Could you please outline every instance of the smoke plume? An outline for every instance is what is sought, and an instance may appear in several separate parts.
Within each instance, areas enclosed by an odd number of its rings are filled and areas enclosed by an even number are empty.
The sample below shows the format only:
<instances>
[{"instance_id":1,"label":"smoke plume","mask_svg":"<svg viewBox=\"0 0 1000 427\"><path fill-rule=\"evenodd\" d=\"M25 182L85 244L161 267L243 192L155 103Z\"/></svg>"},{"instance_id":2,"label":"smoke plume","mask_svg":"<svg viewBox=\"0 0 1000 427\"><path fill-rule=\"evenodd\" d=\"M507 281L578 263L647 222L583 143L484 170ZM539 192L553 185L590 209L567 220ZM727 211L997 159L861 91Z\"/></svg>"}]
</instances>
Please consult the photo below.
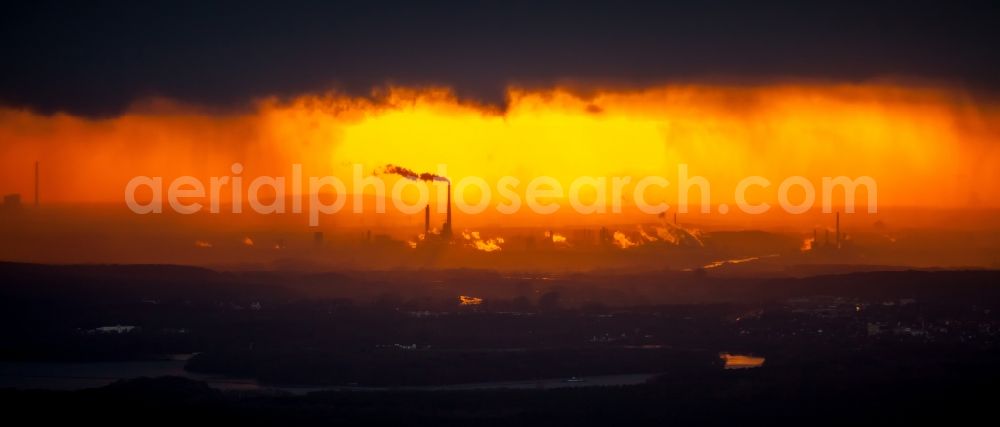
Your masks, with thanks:
<instances>
[{"instance_id":1,"label":"smoke plume","mask_svg":"<svg viewBox=\"0 0 1000 427\"><path fill-rule=\"evenodd\" d=\"M378 174L382 173L389 174L398 175L407 179L415 181L429 181L450 182L447 178L434 174L425 172L419 174L410 169L392 164L387 164L375 173Z\"/></svg>"}]
</instances>

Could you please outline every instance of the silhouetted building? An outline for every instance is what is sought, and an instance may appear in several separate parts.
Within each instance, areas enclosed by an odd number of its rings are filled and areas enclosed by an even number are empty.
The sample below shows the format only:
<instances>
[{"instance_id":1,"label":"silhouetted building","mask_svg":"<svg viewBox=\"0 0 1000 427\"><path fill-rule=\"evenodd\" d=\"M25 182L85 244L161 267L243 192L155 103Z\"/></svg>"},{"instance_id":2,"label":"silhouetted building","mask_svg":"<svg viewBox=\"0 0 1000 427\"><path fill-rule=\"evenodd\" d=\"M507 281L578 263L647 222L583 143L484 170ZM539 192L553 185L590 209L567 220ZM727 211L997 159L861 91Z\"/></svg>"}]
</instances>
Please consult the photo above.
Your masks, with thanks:
<instances>
[{"instance_id":1,"label":"silhouetted building","mask_svg":"<svg viewBox=\"0 0 1000 427\"><path fill-rule=\"evenodd\" d=\"M21 198L20 194L14 193L16 194L9 194L4 196L3 200L3 204L0 208L0 211L4 212L4 213L20 211L22 207L21 204Z\"/></svg>"},{"instance_id":2,"label":"silhouetted building","mask_svg":"<svg viewBox=\"0 0 1000 427\"><path fill-rule=\"evenodd\" d=\"M606 227L602 227L599 232L599 243L602 245L610 245L613 240L612 235Z\"/></svg>"},{"instance_id":3,"label":"silhouetted building","mask_svg":"<svg viewBox=\"0 0 1000 427\"><path fill-rule=\"evenodd\" d=\"M837 212L836 215L836 248L839 249L841 248L841 238L840 225L839 212Z\"/></svg>"},{"instance_id":4,"label":"silhouetted building","mask_svg":"<svg viewBox=\"0 0 1000 427\"><path fill-rule=\"evenodd\" d=\"M570 240L573 244L590 245L595 245L599 243L598 239L599 239L597 230L592 229L581 229L573 231L571 235L571 240Z\"/></svg>"},{"instance_id":5,"label":"silhouetted building","mask_svg":"<svg viewBox=\"0 0 1000 427\"><path fill-rule=\"evenodd\" d=\"M452 212L451 189L451 185L449 182L448 186L447 197L447 212L446 221L442 230L442 234L446 239L451 237L452 233Z\"/></svg>"}]
</instances>

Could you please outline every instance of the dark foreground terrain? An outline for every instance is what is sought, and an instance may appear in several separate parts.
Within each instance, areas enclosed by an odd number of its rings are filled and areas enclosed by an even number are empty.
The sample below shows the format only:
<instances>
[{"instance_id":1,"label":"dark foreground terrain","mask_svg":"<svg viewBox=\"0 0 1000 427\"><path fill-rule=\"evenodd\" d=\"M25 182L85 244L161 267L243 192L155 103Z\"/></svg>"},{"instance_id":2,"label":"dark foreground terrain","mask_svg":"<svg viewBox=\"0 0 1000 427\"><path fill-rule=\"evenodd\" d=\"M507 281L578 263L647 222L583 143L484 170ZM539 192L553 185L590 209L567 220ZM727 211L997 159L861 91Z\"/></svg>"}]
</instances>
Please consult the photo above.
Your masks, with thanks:
<instances>
[{"instance_id":1,"label":"dark foreground terrain","mask_svg":"<svg viewBox=\"0 0 1000 427\"><path fill-rule=\"evenodd\" d=\"M888 367L862 359L844 361L836 366L820 365L735 371L696 372L665 376L649 384L623 387L591 387L538 391L531 390L404 392L317 392L302 397L217 391L199 382L173 377L124 381L98 389L68 392L0 390L6 417L38 422L89 420L103 424L160 425L187 423L224 423L228 425L292 425L304 423L358 425L402 424L423 425L894 425L936 423L943 425L982 425L995 418L996 382L1000 377L989 359L959 359L930 366L902 364Z\"/></svg>"},{"instance_id":2,"label":"dark foreground terrain","mask_svg":"<svg viewBox=\"0 0 1000 427\"><path fill-rule=\"evenodd\" d=\"M0 263L0 399L7 413L38 422L64 418L147 424L214 421L250 424L284 424L303 421L370 423L621 425L634 424L896 424L929 420L953 424L991 418L1000 364L1000 273L993 271L877 271L797 277L719 277L701 272L542 274L506 275L482 270L313 273L232 273L176 266L53 266ZM117 365L176 359L180 376L148 378L141 371L115 372ZM107 372L85 384L55 387L50 384L77 384L73 368L97 365ZM620 386L598 386L600 378L618 375L647 379ZM216 387L231 380L249 387Z\"/></svg>"}]
</instances>

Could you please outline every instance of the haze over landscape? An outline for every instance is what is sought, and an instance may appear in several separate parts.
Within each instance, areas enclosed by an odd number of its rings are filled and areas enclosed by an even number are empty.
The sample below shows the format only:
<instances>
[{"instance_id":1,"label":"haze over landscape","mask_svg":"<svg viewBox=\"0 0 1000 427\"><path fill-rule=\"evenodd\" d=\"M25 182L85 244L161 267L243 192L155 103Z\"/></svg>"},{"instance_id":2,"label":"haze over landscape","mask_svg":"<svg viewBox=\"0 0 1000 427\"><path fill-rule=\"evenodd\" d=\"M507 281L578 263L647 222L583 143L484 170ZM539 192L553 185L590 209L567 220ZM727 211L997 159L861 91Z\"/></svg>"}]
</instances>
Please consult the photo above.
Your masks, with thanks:
<instances>
[{"instance_id":1,"label":"haze over landscape","mask_svg":"<svg viewBox=\"0 0 1000 427\"><path fill-rule=\"evenodd\" d=\"M660 424L672 419L693 424L769 424L931 419L951 423L988 412L1000 340L1000 88L996 6L988 3L698 2L416 4L335 2L286 6L266 2L166 4L44 2L12 6L0 19L5 63L0 75L0 309L0 398L27 413L59 408L98 420L102 406L124 405L117 422L144 408L212 421L274 423L338 422L513 423Z\"/></svg>"}]
</instances>

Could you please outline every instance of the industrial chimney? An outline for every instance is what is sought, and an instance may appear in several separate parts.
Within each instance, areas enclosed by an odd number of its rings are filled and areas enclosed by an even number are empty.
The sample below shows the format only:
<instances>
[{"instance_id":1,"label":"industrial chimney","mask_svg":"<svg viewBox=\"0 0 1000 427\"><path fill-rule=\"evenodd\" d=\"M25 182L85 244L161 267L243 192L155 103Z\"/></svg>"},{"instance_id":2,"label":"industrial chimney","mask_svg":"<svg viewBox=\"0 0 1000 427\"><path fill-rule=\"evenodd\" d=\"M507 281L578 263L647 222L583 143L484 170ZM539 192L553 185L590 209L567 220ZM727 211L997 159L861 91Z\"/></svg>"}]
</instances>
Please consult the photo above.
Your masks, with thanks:
<instances>
[{"instance_id":1,"label":"industrial chimney","mask_svg":"<svg viewBox=\"0 0 1000 427\"><path fill-rule=\"evenodd\" d=\"M424 234L425 238L429 237L430 223L430 212L429 203L425 208L425 230Z\"/></svg>"},{"instance_id":2,"label":"industrial chimney","mask_svg":"<svg viewBox=\"0 0 1000 427\"><path fill-rule=\"evenodd\" d=\"M836 248L839 249L841 248L841 236L840 229L839 210L836 214Z\"/></svg>"},{"instance_id":3,"label":"industrial chimney","mask_svg":"<svg viewBox=\"0 0 1000 427\"><path fill-rule=\"evenodd\" d=\"M449 181L448 185L447 204L447 214L446 221L444 226L443 235L446 237L450 237L452 232L452 213L451 190L451 184Z\"/></svg>"}]
</instances>

